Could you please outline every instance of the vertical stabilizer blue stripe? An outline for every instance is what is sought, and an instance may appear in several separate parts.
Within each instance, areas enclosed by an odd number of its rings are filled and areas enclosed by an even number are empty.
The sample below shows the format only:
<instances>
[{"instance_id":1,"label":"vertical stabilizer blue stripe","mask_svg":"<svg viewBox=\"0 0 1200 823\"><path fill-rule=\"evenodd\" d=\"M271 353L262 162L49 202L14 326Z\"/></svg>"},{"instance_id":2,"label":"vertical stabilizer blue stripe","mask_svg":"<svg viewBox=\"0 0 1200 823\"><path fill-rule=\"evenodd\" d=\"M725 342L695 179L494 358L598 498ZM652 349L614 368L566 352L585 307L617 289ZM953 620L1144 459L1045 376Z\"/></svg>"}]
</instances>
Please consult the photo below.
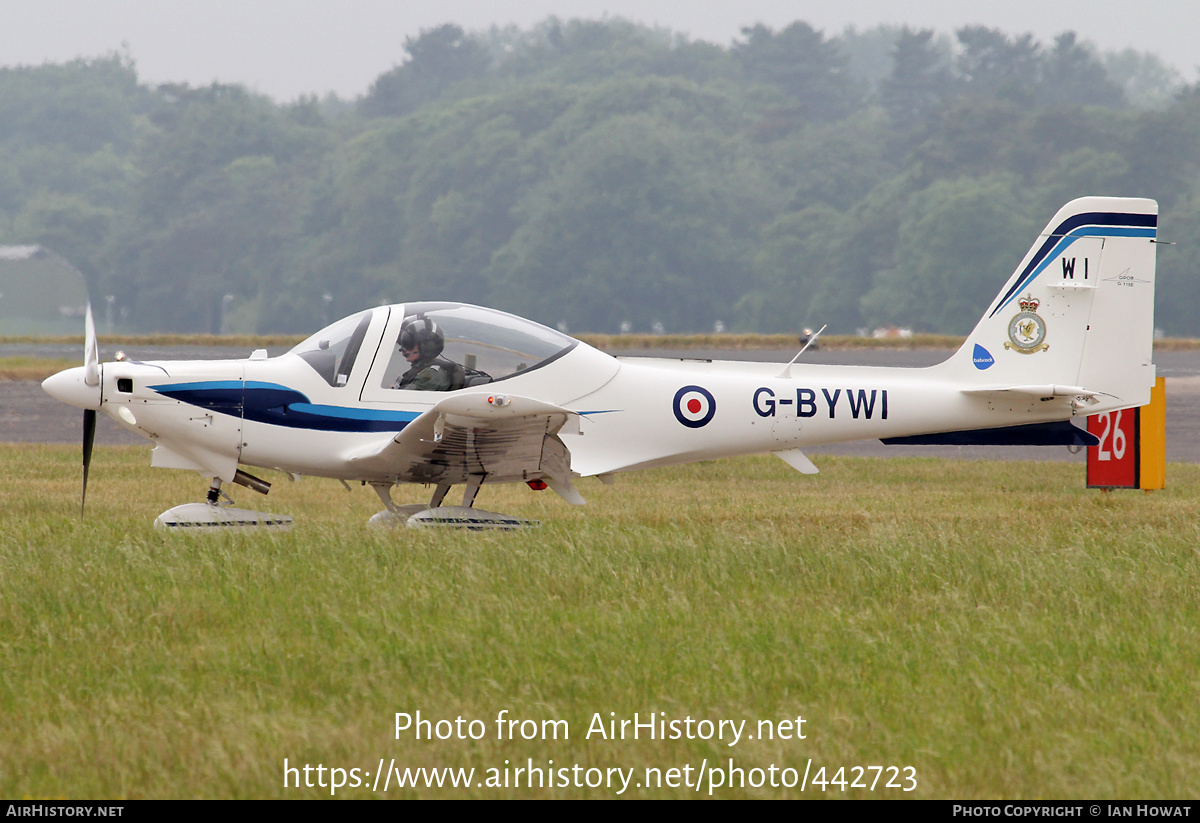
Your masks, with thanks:
<instances>
[{"instance_id":1,"label":"vertical stabilizer blue stripe","mask_svg":"<svg viewBox=\"0 0 1200 823\"><path fill-rule=\"evenodd\" d=\"M1049 263L1077 239L1083 237L1156 237L1157 214L1086 213L1073 216L1065 221L1051 233L1014 283L1003 295L988 316L993 316L1013 301L1019 292L1025 288L1045 270Z\"/></svg>"}]
</instances>

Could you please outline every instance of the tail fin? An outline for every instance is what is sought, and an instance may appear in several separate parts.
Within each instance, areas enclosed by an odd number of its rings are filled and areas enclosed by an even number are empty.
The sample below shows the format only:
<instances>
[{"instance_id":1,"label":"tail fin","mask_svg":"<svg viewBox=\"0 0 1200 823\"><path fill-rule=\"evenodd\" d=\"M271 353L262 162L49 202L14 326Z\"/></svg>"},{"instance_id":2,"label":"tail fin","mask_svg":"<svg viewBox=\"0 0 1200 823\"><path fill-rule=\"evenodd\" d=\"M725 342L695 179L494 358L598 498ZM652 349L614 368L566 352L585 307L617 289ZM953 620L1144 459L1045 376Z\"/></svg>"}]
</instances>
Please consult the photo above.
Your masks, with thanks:
<instances>
[{"instance_id":1,"label":"tail fin","mask_svg":"<svg viewBox=\"0 0 1200 823\"><path fill-rule=\"evenodd\" d=\"M1152 363L1154 290L1158 204L1150 199L1087 197L1071 201L1054 216L958 352L943 365L973 391L1013 391L1029 394L1088 395L1088 414L1148 404L1156 372Z\"/></svg>"}]
</instances>

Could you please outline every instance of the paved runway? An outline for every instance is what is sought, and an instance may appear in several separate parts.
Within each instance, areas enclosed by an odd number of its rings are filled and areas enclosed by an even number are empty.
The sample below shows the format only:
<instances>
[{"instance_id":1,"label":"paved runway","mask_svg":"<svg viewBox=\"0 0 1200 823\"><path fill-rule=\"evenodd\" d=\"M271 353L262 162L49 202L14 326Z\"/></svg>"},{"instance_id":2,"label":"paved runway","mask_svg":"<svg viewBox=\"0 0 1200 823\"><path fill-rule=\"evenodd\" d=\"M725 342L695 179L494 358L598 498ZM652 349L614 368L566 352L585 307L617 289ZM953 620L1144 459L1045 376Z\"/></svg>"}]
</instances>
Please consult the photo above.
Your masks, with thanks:
<instances>
[{"instance_id":1,"label":"paved runway","mask_svg":"<svg viewBox=\"0 0 1200 823\"><path fill-rule=\"evenodd\" d=\"M35 381L0 382L0 442L80 443L83 416L79 412L47 397ZM1200 463L1200 351L1158 352L1155 357L1159 375L1167 378L1167 461ZM810 455L841 454L868 456L937 456L968 459L1044 459L1084 461L1084 454L1071 455L1065 447L949 447L885 446L876 440L810 448ZM829 351L806 352L802 361L812 363L920 367L936 364L949 356L950 351L934 350L900 351ZM653 351L655 357L706 358L784 363L796 352L775 350L735 351L688 351ZM129 352L138 359L186 359L200 357L244 357L249 353L241 349L205 349L190 348ZM98 417L97 444L150 444L124 430L104 415ZM62 352L39 346L36 351L18 351L12 346L0 346L0 356L26 355L72 357L78 354L77 347L64 347ZM649 351L612 351L617 355L647 356ZM111 359L113 352L102 351L102 359Z\"/></svg>"}]
</instances>

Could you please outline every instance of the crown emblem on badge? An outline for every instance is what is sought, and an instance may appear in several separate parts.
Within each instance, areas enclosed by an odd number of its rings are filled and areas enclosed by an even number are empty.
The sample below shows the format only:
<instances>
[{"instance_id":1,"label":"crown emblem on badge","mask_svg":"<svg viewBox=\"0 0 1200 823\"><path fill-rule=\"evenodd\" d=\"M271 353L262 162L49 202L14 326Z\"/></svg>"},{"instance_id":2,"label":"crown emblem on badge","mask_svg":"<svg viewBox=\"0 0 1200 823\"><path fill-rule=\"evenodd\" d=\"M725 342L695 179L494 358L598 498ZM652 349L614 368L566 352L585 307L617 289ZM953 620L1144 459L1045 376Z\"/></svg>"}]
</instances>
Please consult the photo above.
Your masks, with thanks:
<instances>
[{"instance_id":1,"label":"crown emblem on badge","mask_svg":"<svg viewBox=\"0 0 1200 823\"><path fill-rule=\"evenodd\" d=\"M1004 348L1023 354L1032 354L1049 348L1044 342L1046 335L1046 323L1036 312L1041 303L1029 293L1024 297L1019 299L1020 312L1011 319L1008 325L1008 333L1009 341L1004 343Z\"/></svg>"}]
</instances>

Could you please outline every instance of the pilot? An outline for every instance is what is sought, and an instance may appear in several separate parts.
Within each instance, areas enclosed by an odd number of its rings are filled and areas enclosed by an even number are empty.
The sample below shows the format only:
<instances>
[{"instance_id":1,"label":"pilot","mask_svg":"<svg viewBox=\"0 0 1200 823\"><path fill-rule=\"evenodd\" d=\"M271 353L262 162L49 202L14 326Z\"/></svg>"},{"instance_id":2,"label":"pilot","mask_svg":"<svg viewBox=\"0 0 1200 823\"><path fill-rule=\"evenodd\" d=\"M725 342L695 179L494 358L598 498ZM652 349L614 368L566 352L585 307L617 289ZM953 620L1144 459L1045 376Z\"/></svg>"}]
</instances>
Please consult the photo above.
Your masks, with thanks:
<instances>
[{"instance_id":1,"label":"pilot","mask_svg":"<svg viewBox=\"0 0 1200 823\"><path fill-rule=\"evenodd\" d=\"M410 364L410 368L395 381L391 388L422 391L450 391L462 387L464 383L464 373L462 367L441 356L444 346L444 336L440 328L431 319L418 315L404 320L398 339L398 345L402 354Z\"/></svg>"}]
</instances>

